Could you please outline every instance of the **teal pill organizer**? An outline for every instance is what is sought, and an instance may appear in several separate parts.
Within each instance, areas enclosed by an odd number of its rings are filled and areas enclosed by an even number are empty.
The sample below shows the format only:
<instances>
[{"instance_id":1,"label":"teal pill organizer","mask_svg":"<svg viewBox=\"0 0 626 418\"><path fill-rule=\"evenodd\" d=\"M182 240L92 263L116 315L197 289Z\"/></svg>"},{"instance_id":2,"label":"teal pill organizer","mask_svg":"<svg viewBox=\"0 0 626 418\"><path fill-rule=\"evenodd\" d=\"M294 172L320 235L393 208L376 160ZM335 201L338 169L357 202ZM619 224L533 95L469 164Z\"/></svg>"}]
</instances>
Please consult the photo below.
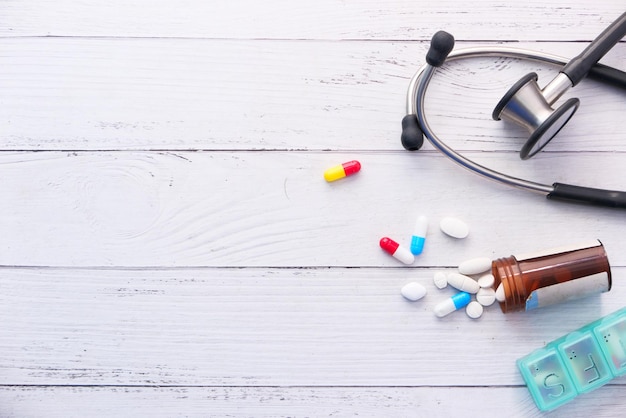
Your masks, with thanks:
<instances>
[{"instance_id":1,"label":"teal pill organizer","mask_svg":"<svg viewBox=\"0 0 626 418\"><path fill-rule=\"evenodd\" d=\"M626 307L619 310L549 343L544 347L534 351L528 355L517 360L517 365L538 408L543 411L555 409L581 394L596 389L616 377L626 373Z\"/></svg>"}]
</instances>

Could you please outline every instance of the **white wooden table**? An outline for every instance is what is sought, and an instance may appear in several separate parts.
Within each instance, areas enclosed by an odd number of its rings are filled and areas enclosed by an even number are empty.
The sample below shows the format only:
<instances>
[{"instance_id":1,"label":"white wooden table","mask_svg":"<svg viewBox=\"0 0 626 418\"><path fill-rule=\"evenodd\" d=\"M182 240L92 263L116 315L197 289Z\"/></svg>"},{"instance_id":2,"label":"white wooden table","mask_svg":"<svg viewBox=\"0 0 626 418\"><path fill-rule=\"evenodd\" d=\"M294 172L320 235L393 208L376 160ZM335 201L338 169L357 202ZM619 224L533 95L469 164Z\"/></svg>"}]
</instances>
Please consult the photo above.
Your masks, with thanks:
<instances>
[{"instance_id":1,"label":"white wooden table","mask_svg":"<svg viewBox=\"0 0 626 418\"><path fill-rule=\"evenodd\" d=\"M114 0L89 2L26 0L1 0L0 13L0 417L196 416L277 417L369 416L373 417L540 416L516 368L514 361L546 343L626 305L626 212L565 204L483 180L455 166L428 145L415 154L402 150L399 139L408 80L423 61L431 35L442 28L455 35L458 47L502 43L573 57L625 9L623 0L527 2L445 0L439 1L214 1ZM481 59L448 65L434 81L428 109L433 125L458 150L486 165L541 182L559 181L626 190L625 94L586 79L567 96L581 98L581 108L561 134L535 159L523 162L516 156L525 135L519 128L491 120L492 107L512 83L533 70L547 83L556 69L511 59ZM459 312L438 320L431 309L454 292L434 288L432 276L474 256L501 257L596 238L603 240L612 265L613 288L609 293L532 312L504 314L494 304L476 321ZM549 414L570 417L614 417L626 415L626 379L619 378ZM417 214L427 215L431 221L425 252L408 268L382 252L377 241L387 235L407 243ZM325 168L354 158L364 165L359 175L328 185L321 176ZM439 220L450 214L468 222L471 235L463 241L446 237L437 228ZM399 288L413 280L426 285L429 294L414 304L402 299ZM626 70L626 44L623 40L602 61Z\"/></svg>"}]
</instances>

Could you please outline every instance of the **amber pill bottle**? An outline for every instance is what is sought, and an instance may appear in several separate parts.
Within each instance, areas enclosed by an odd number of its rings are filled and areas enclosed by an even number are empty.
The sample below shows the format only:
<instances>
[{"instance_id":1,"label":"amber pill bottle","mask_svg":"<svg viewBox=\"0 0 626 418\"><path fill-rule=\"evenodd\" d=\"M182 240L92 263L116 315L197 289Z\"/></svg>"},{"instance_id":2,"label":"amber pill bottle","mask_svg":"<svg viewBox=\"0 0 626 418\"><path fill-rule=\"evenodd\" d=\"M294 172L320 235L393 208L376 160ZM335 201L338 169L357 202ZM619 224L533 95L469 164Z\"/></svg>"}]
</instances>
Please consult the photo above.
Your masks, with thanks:
<instances>
[{"instance_id":1,"label":"amber pill bottle","mask_svg":"<svg viewBox=\"0 0 626 418\"><path fill-rule=\"evenodd\" d=\"M531 254L496 259L492 263L492 273L495 279L494 286L496 290L502 283L504 294L504 299L500 304L501 310L505 313L515 311L526 311L541 307L587 296L592 294L609 291L612 283L610 268L607 256L604 247L600 241L596 240L585 244L558 248Z\"/></svg>"}]
</instances>

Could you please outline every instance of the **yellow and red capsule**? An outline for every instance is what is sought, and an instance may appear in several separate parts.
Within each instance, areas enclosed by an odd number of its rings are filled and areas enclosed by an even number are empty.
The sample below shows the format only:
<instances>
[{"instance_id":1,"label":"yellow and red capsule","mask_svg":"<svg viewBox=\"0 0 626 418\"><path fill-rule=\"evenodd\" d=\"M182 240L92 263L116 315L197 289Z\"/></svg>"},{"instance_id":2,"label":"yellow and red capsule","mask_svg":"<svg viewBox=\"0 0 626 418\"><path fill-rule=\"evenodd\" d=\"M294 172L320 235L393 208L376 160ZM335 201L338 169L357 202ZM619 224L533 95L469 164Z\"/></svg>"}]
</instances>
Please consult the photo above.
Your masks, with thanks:
<instances>
[{"instance_id":1,"label":"yellow and red capsule","mask_svg":"<svg viewBox=\"0 0 626 418\"><path fill-rule=\"evenodd\" d=\"M324 172L324 177L327 182L332 182L348 176L350 176L360 171L361 165L359 161L353 160L336 166L331 167Z\"/></svg>"}]
</instances>

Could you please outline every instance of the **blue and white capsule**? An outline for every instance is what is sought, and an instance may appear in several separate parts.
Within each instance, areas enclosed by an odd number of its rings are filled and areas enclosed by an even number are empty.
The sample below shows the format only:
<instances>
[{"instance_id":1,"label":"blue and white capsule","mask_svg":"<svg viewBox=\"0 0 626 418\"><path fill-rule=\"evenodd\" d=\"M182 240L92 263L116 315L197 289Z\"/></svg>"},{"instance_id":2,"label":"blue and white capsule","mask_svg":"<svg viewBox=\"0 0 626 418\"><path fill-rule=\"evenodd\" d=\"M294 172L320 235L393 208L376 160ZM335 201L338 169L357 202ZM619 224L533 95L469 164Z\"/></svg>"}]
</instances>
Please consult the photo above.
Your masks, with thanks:
<instances>
[{"instance_id":1,"label":"blue and white capsule","mask_svg":"<svg viewBox=\"0 0 626 418\"><path fill-rule=\"evenodd\" d=\"M428 228L428 224L429 222L427 216L419 216L416 221L415 226L412 237L410 246L410 250L412 254L417 255L421 254L424 248L425 240Z\"/></svg>"},{"instance_id":2,"label":"blue and white capsule","mask_svg":"<svg viewBox=\"0 0 626 418\"><path fill-rule=\"evenodd\" d=\"M435 306L434 311L435 315L440 318L445 316L451 313L468 305L471 301L471 295L466 292L460 292L441 302Z\"/></svg>"}]
</instances>

